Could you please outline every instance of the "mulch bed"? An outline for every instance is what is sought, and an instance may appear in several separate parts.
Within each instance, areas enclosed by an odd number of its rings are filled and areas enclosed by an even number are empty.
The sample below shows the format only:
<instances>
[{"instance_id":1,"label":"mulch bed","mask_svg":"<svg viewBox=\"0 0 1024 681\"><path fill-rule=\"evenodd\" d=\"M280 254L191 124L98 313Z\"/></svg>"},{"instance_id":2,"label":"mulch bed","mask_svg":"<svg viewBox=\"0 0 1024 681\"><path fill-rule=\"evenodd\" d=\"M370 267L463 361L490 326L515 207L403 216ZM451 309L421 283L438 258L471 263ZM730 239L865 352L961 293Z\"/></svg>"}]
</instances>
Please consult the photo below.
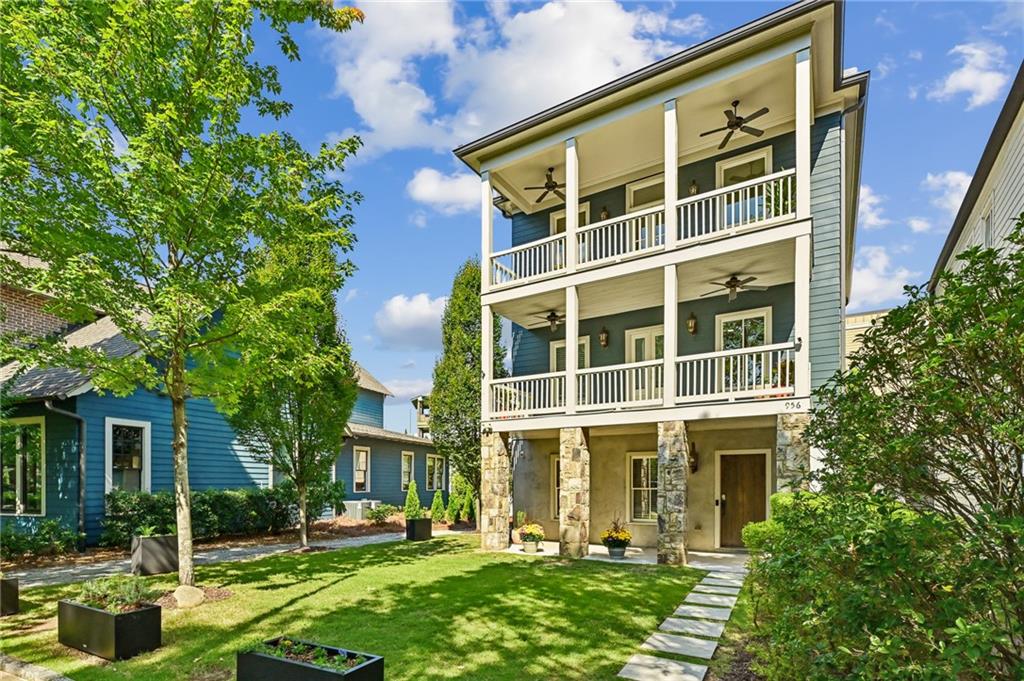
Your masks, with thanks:
<instances>
[{"instance_id":1,"label":"mulch bed","mask_svg":"<svg viewBox=\"0 0 1024 681\"><path fill-rule=\"evenodd\" d=\"M213 587L200 587L203 591L205 595L205 599L201 605L207 603L225 600L233 595L231 591L225 588ZM165 609L177 609L177 604L172 590L164 593L155 603Z\"/></svg>"}]
</instances>

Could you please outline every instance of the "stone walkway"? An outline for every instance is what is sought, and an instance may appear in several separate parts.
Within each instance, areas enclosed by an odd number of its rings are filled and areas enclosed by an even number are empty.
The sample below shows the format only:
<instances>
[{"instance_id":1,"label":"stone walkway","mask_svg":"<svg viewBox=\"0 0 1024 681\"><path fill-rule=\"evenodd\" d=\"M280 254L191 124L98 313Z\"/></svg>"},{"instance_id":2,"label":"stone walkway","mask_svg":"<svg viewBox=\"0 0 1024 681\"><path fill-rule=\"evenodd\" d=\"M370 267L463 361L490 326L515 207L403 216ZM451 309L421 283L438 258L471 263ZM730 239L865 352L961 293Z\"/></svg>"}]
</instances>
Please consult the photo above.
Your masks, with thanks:
<instances>
[{"instance_id":1,"label":"stone walkway","mask_svg":"<svg viewBox=\"0 0 1024 681\"><path fill-rule=\"evenodd\" d=\"M691 562L690 567L709 570L703 579L686 596L674 613L662 622L658 631L651 634L640 647L661 654L708 660L713 656L748 572L743 566ZM635 654L627 662L617 676L636 681L702 681L707 671L707 665L660 655Z\"/></svg>"}]
</instances>

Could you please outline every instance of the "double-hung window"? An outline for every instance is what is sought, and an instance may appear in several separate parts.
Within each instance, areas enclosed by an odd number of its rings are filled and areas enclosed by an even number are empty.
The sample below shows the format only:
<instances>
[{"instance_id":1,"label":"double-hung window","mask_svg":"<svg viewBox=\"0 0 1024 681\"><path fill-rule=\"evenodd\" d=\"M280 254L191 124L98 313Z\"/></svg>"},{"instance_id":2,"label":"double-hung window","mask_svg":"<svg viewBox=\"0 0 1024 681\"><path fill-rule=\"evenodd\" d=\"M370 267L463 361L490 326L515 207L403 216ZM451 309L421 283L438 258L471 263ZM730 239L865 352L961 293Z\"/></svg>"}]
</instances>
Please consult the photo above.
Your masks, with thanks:
<instances>
[{"instance_id":1,"label":"double-hung window","mask_svg":"<svg viewBox=\"0 0 1024 681\"><path fill-rule=\"evenodd\" d=\"M629 454L630 472L630 502L629 517L632 522L652 522L657 520L658 461L656 453Z\"/></svg>"},{"instance_id":2,"label":"double-hung window","mask_svg":"<svg viewBox=\"0 0 1024 681\"><path fill-rule=\"evenodd\" d=\"M0 513L15 515L43 515L45 511L45 416L8 419L2 430L2 440L0 444Z\"/></svg>"},{"instance_id":3,"label":"double-hung window","mask_svg":"<svg viewBox=\"0 0 1024 681\"><path fill-rule=\"evenodd\" d=\"M444 488L444 470L445 466L443 457L435 454L427 454L427 478L426 483L428 491L440 490Z\"/></svg>"},{"instance_id":4,"label":"double-hung window","mask_svg":"<svg viewBox=\"0 0 1024 681\"><path fill-rule=\"evenodd\" d=\"M353 492L364 493L370 491L370 478L371 452L369 447L353 447Z\"/></svg>"},{"instance_id":5,"label":"double-hung window","mask_svg":"<svg viewBox=\"0 0 1024 681\"><path fill-rule=\"evenodd\" d=\"M107 493L115 489L127 491L150 491L151 423L147 421L131 420L118 417L105 417L105 489Z\"/></svg>"},{"instance_id":6,"label":"double-hung window","mask_svg":"<svg viewBox=\"0 0 1024 681\"><path fill-rule=\"evenodd\" d=\"M401 491L408 491L410 483L414 478L414 452L404 450L401 454Z\"/></svg>"}]
</instances>

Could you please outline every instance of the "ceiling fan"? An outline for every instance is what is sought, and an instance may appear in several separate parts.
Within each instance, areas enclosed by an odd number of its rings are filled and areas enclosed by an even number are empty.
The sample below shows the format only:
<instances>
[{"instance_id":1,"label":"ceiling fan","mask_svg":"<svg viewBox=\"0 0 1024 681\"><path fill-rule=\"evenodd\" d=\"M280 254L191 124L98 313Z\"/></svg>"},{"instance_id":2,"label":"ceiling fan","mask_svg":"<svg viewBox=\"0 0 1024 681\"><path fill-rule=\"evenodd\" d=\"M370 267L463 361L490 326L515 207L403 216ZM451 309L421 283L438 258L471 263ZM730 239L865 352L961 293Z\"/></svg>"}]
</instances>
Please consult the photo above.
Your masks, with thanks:
<instances>
[{"instance_id":1,"label":"ceiling fan","mask_svg":"<svg viewBox=\"0 0 1024 681\"><path fill-rule=\"evenodd\" d=\"M724 131L728 131L717 149L722 149L727 145L734 133L738 130L756 137L759 137L764 134L763 130L746 125L752 120L768 113L770 108L764 107L747 116L742 116L738 115L737 108L739 104L739 100L732 101L732 110L727 109L723 112L727 119L727 124L723 127L701 133L699 137L702 137Z\"/></svg>"},{"instance_id":2,"label":"ceiling fan","mask_svg":"<svg viewBox=\"0 0 1024 681\"><path fill-rule=\"evenodd\" d=\"M752 286L748 284L758 278L756 276L752 276L741 279L735 274L723 282L708 282L709 284L717 286L728 291L728 301L734 301L741 290L752 291L764 291L768 288L764 286ZM719 294L723 291L717 290L713 290L700 295L704 297L711 295Z\"/></svg>"},{"instance_id":3,"label":"ceiling fan","mask_svg":"<svg viewBox=\"0 0 1024 681\"><path fill-rule=\"evenodd\" d=\"M524 190L545 190L536 198L535 203L541 203L549 193L553 193L558 197L565 201L565 195L559 189L564 188L566 183L557 183L553 178L554 167L549 167L545 175L546 179L544 184L540 186L532 186L524 187Z\"/></svg>"},{"instance_id":4,"label":"ceiling fan","mask_svg":"<svg viewBox=\"0 0 1024 681\"><path fill-rule=\"evenodd\" d=\"M538 318L545 320L548 324L551 332L557 331L558 325L565 320L565 315L559 315L556 311L552 311L545 315L533 315Z\"/></svg>"}]
</instances>

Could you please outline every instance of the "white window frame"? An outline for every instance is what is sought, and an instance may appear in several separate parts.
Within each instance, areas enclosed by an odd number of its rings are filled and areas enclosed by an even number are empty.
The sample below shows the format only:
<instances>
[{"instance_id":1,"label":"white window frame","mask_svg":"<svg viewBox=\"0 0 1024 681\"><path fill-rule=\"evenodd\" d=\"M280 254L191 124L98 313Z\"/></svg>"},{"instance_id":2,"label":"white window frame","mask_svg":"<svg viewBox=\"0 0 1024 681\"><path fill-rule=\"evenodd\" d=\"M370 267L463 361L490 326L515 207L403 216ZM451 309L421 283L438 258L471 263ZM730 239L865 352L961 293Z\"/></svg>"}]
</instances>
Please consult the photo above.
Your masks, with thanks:
<instances>
[{"instance_id":1,"label":"white window frame","mask_svg":"<svg viewBox=\"0 0 1024 681\"><path fill-rule=\"evenodd\" d=\"M993 202L991 192L983 205L983 209L980 216L978 227L981 233L978 240L979 245L983 248L991 248L993 244L992 223Z\"/></svg>"},{"instance_id":2,"label":"white window frame","mask_svg":"<svg viewBox=\"0 0 1024 681\"><path fill-rule=\"evenodd\" d=\"M558 218L564 218L566 215L566 209L562 209L549 214L549 235L553 235L557 234L556 227ZM590 202L580 202L578 205L578 212L585 214L584 222L577 226L581 227L590 223Z\"/></svg>"},{"instance_id":3,"label":"white window frame","mask_svg":"<svg viewBox=\"0 0 1024 681\"><path fill-rule=\"evenodd\" d=\"M633 468L632 464L635 459L644 459L653 458L657 461L657 452L650 451L646 452L628 452L626 456L627 471L625 476L626 488L626 497L625 501L626 509L625 516L628 520L628 524L645 525L656 525L658 521L657 515L657 487L654 488L656 492L655 499L655 508L654 510L655 518L651 519L635 519L632 514L633 510L632 503L632 494L634 490L633 479ZM659 469L659 476L662 474Z\"/></svg>"},{"instance_id":4,"label":"white window frame","mask_svg":"<svg viewBox=\"0 0 1024 681\"><path fill-rule=\"evenodd\" d=\"M352 451L353 493L362 494L370 493L371 489L371 480L372 452L370 447L362 446L354 446ZM357 453L364 450L367 454L366 461L365 490L356 490L356 474L358 458Z\"/></svg>"},{"instance_id":5,"label":"white window frame","mask_svg":"<svg viewBox=\"0 0 1024 681\"><path fill-rule=\"evenodd\" d=\"M724 188L724 173L729 168L739 165L761 158L765 158L765 175L770 175L773 171L772 145L769 144L758 149L722 160L716 162L716 188Z\"/></svg>"},{"instance_id":6,"label":"white window frame","mask_svg":"<svg viewBox=\"0 0 1024 681\"><path fill-rule=\"evenodd\" d=\"M731 455L763 454L765 458L765 519L770 518L771 510L770 500L772 489L772 480L771 475L772 471L771 450L766 448L756 449L726 450L716 450L714 456L715 479L714 486L715 491L714 500L721 500L721 457ZM721 548L721 504L715 504L714 512L715 521L714 526L714 548Z\"/></svg>"},{"instance_id":7,"label":"white window frame","mask_svg":"<svg viewBox=\"0 0 1024 681\"><path fill-rule=\"evenodd\" d=\"M559 472L560 454L558 453L550 454L549 471L550 484L549 485L549 507L551 519L555 520L559 520L560 471Z\"/></svg>"},{"instance_id":8,"label":"white window frame","mask_svg":"<svg viewBox=\"0 0 1024 681\"><path fill-rule=\"evenodd\" d=\"M624 333L624 342L626 345L626 351L627 363L633 363L637 362L648 361L647 358L636 359L635 354L635 349L633 341L637 338L643 337L646 341L646 347L650 348L653 354L655 346L655 339L657 335L662 335L664 344L664 328L662 324L643 327L626 329ZM663 352L668 351L663 346Z\"/></svg>"},{"instance_id":9,"label":"white window frame","mask_svg":"<svg viewBox=\"0 0 1024 681\"><path fill-rule=\"evenodd\" d=\"M41 461L41 475L42 489L40 509L40 513L27 513L17 510L20 503L20 489L22 474L21 457L16 458L15 475L15 513L6 512L0 513L0 516L9 517L46 517L46 456L47 452L46 445L46 429L45 416L41 416L17 417L6 419L7 423L11 425L25 425L38 424L40 428L40 444L42 452Z\"/></svg>"},{"instance_id":10,"label":"white window frame","mask_svg":"<svg viewBox=\"0 0 1024 681\"><path fill-rule=\"evenodd\" d=\"M105 460L105 494L109 494L114 488L112 478L112 430L115 425L120 426L143 428L143 453L141 490L145 492L151 492L151 429L151 422L114 417L106 417L104 424Z\"/></svg>"},{"instance_id":11,"label":"white window frame","mask_svg":"<svg viewBox=\"0 0 1024 681\"><path fill-rule=\"evenodd\" d=\"M443 490L445 481L445 460L443 456L435 454L428 453L426 457L427 458L426 479L426 490L429 491ZM429 465L432 459L435 463L435 470L441 470L441 478L440 485L435 485L434 481L430 475Z\"/></svg>"},{"instance_id":12,"label":"white window frame","mask_svg":"<svg viewBox=\"0 0 1024 681\"><path fill-rule=\"evenodd\" d=\"M415 481L415 452L406 450L402 450L401 455L400 482L401 491L408 491L411 482ZM407 456L410 460L409 467L409 479L407 482L404 478L405 474L405 463Z\"/></svg>"},{"instance_id":13,"label":"white window frame","mask_svg":"<svg viewBox=\"0 0 1024 681\"><path fill-rule=\"evenodd\" d=\"M772 306L763 306L765 307L751 308L734 312L717 314L715 318L715 347L716 351L722 351L722 327L725 322L733 321L761 316L765 317L765 341L764 345L769 345L773 344L772 322Z\"/></svg>"},{"instance_id":14,"label":"white window frame","mask_svg":"<svg viewBox=\"0 0 1024 681\"><path fill-rule=\"evenodd\" d=\"M549 370L553 372L557 371L556 352L558 348L565 348L567 342L563 339L550 341L549 346ZM590 335L578 336L578 343L584 346L584 366L578 368L582 369L589 368L591 359L590 354Z\"/></svg>"},{"instance_id":15,"label":"white window frame","mask_svg":"<svg viewBox=\"0 0 1024 681\"><path fill-rule=\"evenodd\" d=\"M664 185L664 176L662 172L654 176L645 178L628 183L625 187L626 203L626 210L627 214L644 209L664 205L664 193L661 200L639 204L634 203L633 199L634 191L657 185Z\"/></svg>"}]
</instances>

